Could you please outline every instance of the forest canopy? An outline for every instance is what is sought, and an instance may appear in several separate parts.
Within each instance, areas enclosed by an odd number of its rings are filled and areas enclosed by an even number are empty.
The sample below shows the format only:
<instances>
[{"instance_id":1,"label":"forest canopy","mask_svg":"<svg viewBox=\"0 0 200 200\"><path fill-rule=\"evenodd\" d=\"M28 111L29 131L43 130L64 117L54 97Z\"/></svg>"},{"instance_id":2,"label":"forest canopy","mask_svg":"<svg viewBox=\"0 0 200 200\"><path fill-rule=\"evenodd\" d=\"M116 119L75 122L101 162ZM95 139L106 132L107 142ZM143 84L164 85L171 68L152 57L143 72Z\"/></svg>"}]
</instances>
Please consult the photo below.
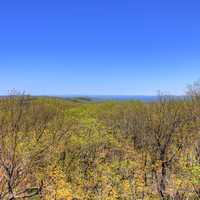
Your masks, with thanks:
<instances>
[{"instance_id":1,"label":"forest canopy","mask_svg":"<svg viewBox=\"0 0 200 200\"><path fill-rule=\"evenodd\" d=\"M15 200L19 199L46 200L157 200L200 200L200 96L200 84L195 84L189 88L185 98L177 98L166 95L159 95L156 101L151 102L131 101L114 101L96 102L86 99L68 100L46 97L33 97L22 94L16 93L0 98L0 200Z\"/></svg>"}]
</instances>

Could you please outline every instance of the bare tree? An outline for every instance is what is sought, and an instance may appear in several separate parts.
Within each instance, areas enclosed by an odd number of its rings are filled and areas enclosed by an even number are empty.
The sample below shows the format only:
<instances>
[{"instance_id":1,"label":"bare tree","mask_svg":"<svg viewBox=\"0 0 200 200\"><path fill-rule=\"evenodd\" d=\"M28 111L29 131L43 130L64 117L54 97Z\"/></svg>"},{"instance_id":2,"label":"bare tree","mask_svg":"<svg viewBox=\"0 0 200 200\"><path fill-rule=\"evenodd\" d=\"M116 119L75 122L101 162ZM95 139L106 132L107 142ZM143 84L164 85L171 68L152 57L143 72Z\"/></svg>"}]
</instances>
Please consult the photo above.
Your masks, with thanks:
<instances>
[{"instance_id":1,"label":"bare tree","mask_svg":"<svg viewBox=\"0 0 200 200\"><path fill-rule=\"evenodd\" d=\"M13 94L11 95L0 99L0 199L14 200L23 198L25 199L39 194L42 190L43 185L42 181L38 183L34 175L37 169L41 168L45 163L50 162L50 150L53 146L59 140L68 132L60 127L58 132L58 126L61 126L63 121L61 116L54 110L52 110L50 106L46 106L28 96L17 94Z\"/></svg>"},{"instance_id":2,"label":"bare tree","mask_svg":"<svg viewBox=\"0 0 200 200\"><path fill-rule=\"evenodd\" d=\"M146 131L149 136L147 140L152 159L159 162L160 166L159 170L156 171L156 178L158 191L160 195L160 199L164 199L168 196L166 191L168 182L170 177L170 171L173 167L174 162L178 159L179 152L190 142L190 138L193 132L192 128L191 123L192 116L188 112L188 108L185 104L184 101L180 101L172 97L168 96L160 96L158 102L154 103L148 105L147 117L145 121L146 121Z\"/></svg>"}]
</instances>

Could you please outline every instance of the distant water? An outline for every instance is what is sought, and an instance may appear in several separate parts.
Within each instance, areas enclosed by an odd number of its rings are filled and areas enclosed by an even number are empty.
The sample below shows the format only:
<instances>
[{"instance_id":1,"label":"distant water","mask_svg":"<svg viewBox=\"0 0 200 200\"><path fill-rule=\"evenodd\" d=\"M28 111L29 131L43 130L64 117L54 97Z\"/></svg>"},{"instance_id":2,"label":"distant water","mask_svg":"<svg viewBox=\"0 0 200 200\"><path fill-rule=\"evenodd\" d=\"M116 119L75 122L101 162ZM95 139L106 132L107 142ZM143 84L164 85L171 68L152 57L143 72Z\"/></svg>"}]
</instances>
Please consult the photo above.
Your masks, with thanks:
<instances>
[{"instance_id":1,"label":"distant water","mask_svg":"<svg viewBox=\"0 0 200 200\"><path fill-rule=\"evenodd\" d=\"M60 96L60 97L68 99L74 99L78 98L83 99L81 98L89 99L95 101L113 101L111 100L118 101L126 101L137 100L147 102L156 101L158 97L157 96L153 96L137 95L67 95L65 96Z\"/></svg>"}]
</instances>

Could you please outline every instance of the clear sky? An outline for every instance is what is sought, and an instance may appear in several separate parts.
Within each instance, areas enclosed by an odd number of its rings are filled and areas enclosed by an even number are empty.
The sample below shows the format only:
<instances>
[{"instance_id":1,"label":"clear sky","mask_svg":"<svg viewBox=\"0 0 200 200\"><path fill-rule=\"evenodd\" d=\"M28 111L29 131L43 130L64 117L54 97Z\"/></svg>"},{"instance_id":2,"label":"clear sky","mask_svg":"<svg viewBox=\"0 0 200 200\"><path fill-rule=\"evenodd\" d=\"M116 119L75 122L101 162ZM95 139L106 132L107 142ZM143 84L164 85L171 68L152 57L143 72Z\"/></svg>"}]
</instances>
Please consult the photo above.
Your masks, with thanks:
<instances>
[{"instance_id":1,"label":"clear sky","mask_svg":"<svg viewBox=\"0 0 200 200\"><path fill-rule=\"evenodd\" d=\"M0 5L0 94L5 94L12 88L32 94L55 94L59 95L72 94L135 94L151 95L156 94L158 90L175 94L183 94L187 85L200 78L200 0L195 0L1 0Z\"/></svg>"}]
</instances>

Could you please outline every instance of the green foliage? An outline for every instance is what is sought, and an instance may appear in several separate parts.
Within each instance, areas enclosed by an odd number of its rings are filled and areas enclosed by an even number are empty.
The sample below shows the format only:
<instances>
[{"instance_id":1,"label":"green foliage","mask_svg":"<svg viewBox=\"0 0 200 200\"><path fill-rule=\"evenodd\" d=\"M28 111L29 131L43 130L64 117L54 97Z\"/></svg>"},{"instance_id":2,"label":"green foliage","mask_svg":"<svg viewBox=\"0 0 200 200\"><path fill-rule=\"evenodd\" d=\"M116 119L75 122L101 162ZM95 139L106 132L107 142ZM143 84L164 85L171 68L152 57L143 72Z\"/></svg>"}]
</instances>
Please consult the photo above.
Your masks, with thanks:
<instances>
[{"instance_id":1,"label":"green foliage","mask_svg":"<svg viewBox=\"0 0 200 200\"><path fill-rule=\"evenodd\" d=\"M23 199L42 200L121 200L140 200L172 199L177 200L198 199L200 194L200 182L199 133L199 104L195 98L184 100L177 100L170 97L162 96L158 102L144 103L135 101L125 102L91 102L87 99L65 100L57 98L42 97L34 98L25 96L14 95L0 100L0 199L5 200Z\"/></svg>"}]
</instances>

